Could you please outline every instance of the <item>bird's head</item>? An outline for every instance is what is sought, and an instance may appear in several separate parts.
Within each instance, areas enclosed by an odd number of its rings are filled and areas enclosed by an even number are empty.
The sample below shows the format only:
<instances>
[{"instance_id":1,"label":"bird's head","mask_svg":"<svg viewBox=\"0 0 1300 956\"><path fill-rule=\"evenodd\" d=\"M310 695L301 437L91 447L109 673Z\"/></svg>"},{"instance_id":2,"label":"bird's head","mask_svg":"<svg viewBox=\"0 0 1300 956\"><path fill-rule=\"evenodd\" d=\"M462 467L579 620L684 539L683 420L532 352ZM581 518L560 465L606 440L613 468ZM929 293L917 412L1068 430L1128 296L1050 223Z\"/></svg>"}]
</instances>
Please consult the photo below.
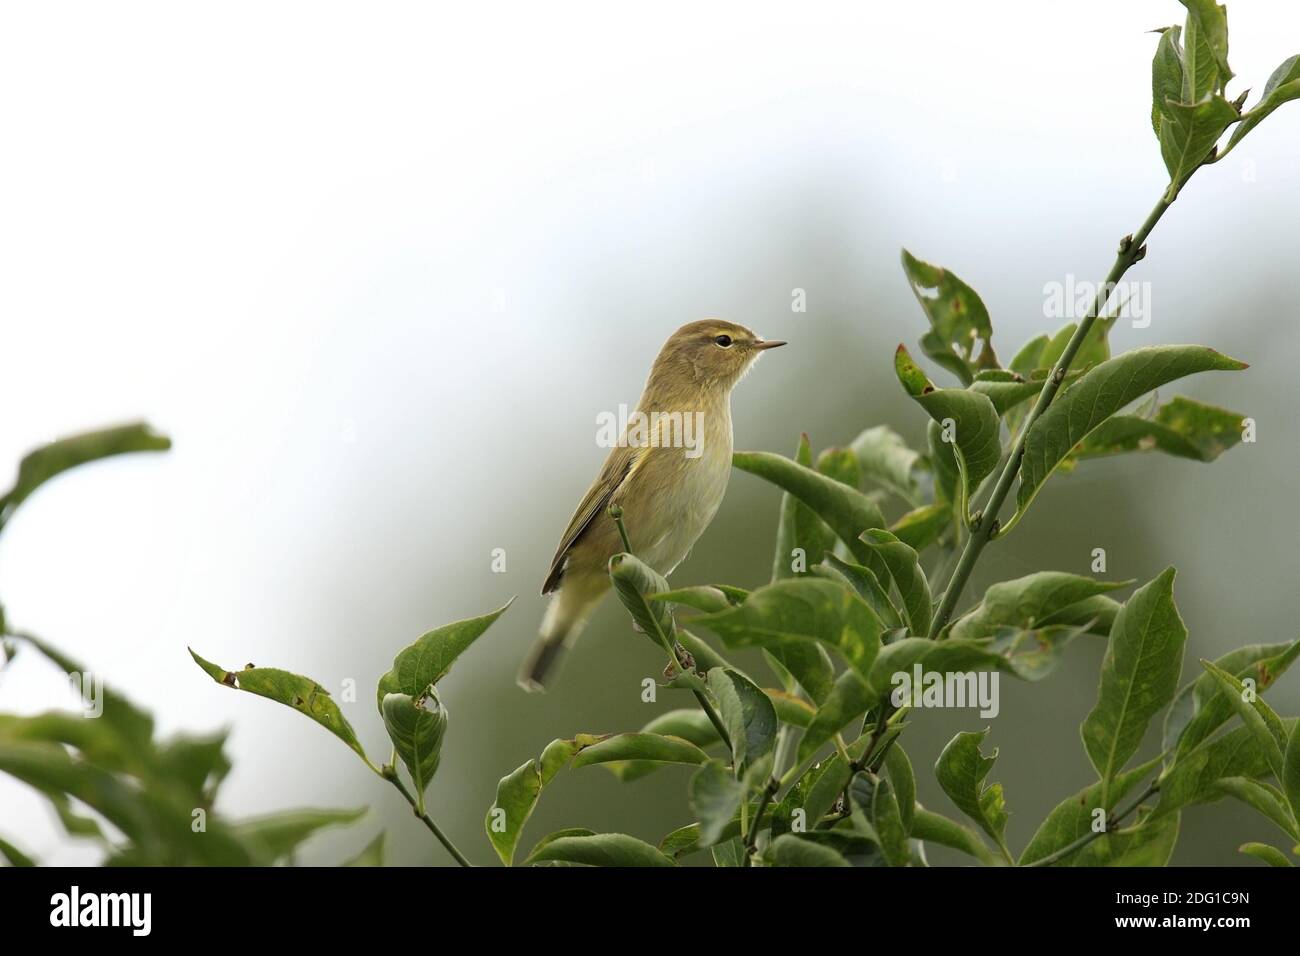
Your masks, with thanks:
<instances>
[{"instance_id":1,"label":"bird's head","mask_svg":"<svg viewBox=\"0 0 1300 956\"><path fill-rule=\"evenodd\" d=\"M680 387L687 388L710 387L728 390L741 378L763 351L784 345L784 341L765 340L747 327L717 319L706 319L684 325L673 333L662 348L651 372L651 383L668 388Z\"/></svg>"}]
</instances>

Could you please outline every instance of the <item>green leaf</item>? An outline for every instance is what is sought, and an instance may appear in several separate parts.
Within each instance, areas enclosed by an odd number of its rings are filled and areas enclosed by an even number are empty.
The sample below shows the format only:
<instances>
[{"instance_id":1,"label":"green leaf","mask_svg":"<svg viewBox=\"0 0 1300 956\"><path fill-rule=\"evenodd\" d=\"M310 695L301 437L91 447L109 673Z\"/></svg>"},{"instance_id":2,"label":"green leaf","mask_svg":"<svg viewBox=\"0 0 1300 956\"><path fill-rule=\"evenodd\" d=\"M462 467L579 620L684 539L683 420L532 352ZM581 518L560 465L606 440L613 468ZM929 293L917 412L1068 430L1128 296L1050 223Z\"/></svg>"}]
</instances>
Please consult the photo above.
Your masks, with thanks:
<instances>
[{"instance_id":1,"label":"green leaf","mask_svg":"<svg viewBox=\"0 0 1300 956\"><path fill-rule=\"evenodd\" d=\"M716 667L730 667L736 668L716 651L706 641L682 627L678 627L676 634L676 640L695 660L695 670L699 673L703 673ZM739 599L733 599L729 596L733 604L737 603Z\"/></svg>"},{"instance_id":2,"label":"green leaf","mask_svg":"<svg viewBox=\"0 0 1300 956\"><path fill-rule=\"evenodd\" d=\"M815 467L818 472L841 483L859 490L862 483L858 461L850 450L843 448L827 448L818 456Z\"/></svg>"},{"instance_id":3,"label":"green leaf","mask_svg":"<svg viewBox=\"0 0 1300 956\"><path fill-rule=\"evenodd\" d=\"M1103 802L1109 803L1109 786L1139 746L1150 720L1174 698L1187 632L1172 598L1175 569L1168 568L1152 581L1135 591L1113 624L1102 668L1097 703L1081 725L1081 735L1089 758L1101 777Z\"/></svg>"},{"instance_id":4,"label":"green leaf","mask_svg":"<svg viewBox=\"0 0 1300 956\"><path fill-rule=\"evenodd\" d=\"M109 863L164 866L195 864L203 865L246 866L263 861L254 857L251 849L218 817L210 817L206 831L198 834L191 829L193 802L187 794L160 781L142 788L137 781L111 773L84 760L74 760L61 744L7 739L0 734L0 773L7 773L51 798L57 808L67 807L69 798L84 804L103 817L130 841L110 857Z\"/></svg>"},{"instance_id":5,"label":"green leaf","mask_svg":"<svg viewBox=\"0 0 1300 956\"><path fill-rule=\"evenodd\" d=\"M848 790L853 812L853 818L860 831L874 839L890 866L906 866L910 859L907 830L904 825L898 799L893 787L888 780L860 771L854 777ZM862 818L871 822L869 828L861 826Z\"/></svg>"},{"instance_id":6,"label":"green leaf","mask_svg":"<svg viewBox=\"0 0 1300 956\"><path fill-rule=\"evenodd\" d=\"M1103 362L1088 372L1071 388L1059 397L1034 424L1027 434L1021 472L1017 515L1025 511L1045 482L1077 444L1085 439L1110 416L1144 394L1173 380L1201 371L1243 369L1246 365L1210 349L1198 346L1159 346L1133 350Z\"/></svg>"},{"instance_id":7,"label":"green leaf","mask_svg":"<svg viewBox=\"0 0 1300 956\"><path fill-rule=\"evenodd\" d=\"M684 708L666 712L654 718L642 728L641 733L681 738L701 748L720 742L720 738L707 715L699 709ZM667 765L661 761L633 759L619 762L607 762L602 765L623 782L630 782L645 776Z\"/></svg>"},{"instance_id":8,"label":"green leaf","mask_svg":"<svg viewBox=\"0 0 1300 956\"><path fill-rule=\"evenodd\" d=\"M1011 370L1026 380L1033 380L1037 376L1050 374L1052 362L1044 362L1044 356L1052 342L1052 337L1043 334L1027 341L1011 362ZM1021 402L1009 406L1004 413L1006 417L1006 427L1014 434L1019 431L1026 415L1030 414L1028 406ZM1111 358L1108 354L1101 359ZM1102 323L1099 316L1097 324Z\"/></svg>"},{"instance_id":9,"label":"green leaf","mask_svg":"<svg viewBox=\"0 0 1300 956\"><path fill-rule=\"evenodd\" d=\"M852 774L852 769L839 753L833 753L816 768L815 772L809 774L809 778L803 790L801 808L805 811L807 828L811 830L823 816L830 812L848 784Z\"/></svg>"},{"instance_id":10,"label":"green leaf","mask_svg":"<svg viewBox=\"0 0 1300 956\"><path fill-rule=\"evenodd\" d=\"M1023 866L1035 862L1061 850L1093 831L1095 811L1101 810L1109 815L1117 803L1129 795L1137 785L1159 765L1161 757L1157 757L1133 769L1122 773L1113 781L1107 803L1103 803L1102 785L1098 781L1061 801L1040 825L1019 859L1019 865ZM1057 865L1078 865L1080 854L1076 852L1060 860Z\"/></svg>"},{"instance_id":11,"label":"green leaf","mask_svg":"<svg viewBox=\"0 0 1300 956\"><path fill-rule=\"evenodd\" d=\"M1246 777L1225 777L1217 782L1216 787L1225 794L1242 802L1256 810L1275 824L1294 841L1300 841L1300 832L1286 796L1281 790L1267 783Z\"/></svg>"},{"instance_id":12,"label":"green leaf","mask_svg":"<svg viewBox=\"0 0 1300 956\"><path fill-rule=\"evenodd\" d=\"M666 867L675 865L674 861L654 847L629 835L618 833L602 833L585 836L562 836L542 845L525 861L525 865L553 861L601 867Z\"/></svg>"},{"instance_id":13,"label":"green leaf","mask_svg":"<svg viewBox=\"0 0 1300 956\"><path fill-rule=\"evenodd\" d=\"M27 868L37 866L36 862L7 840L0 838L0 856L9 866L17 868Z\"/></svg>"},{"instance_id":14,"label":"green leaf","mask_svg":"<svg viewBox=\"0 0 1300 956\"><path fill-rule=\"evenodd\" d=\"M806 838L792 834L783 834L773 841L764 855L770 865L780 867L847 867L851 864L837 851Z\"/></svg>"},{"instance_id":15,"label":"green leaf","mask_svg":"<svg viewBox=\"0 0 1300 956\"><path fill-rule=\"evenodd\" d=\"M647 600L653 602L662 602L672 605L681 605L708 613L724 610L733 604L721 589L710 586L692 586L648 595Z\"/></svg>"},{"instance_id":16,"label":"green leaf","mask_svg":"<svg viewBox=\"0 0 1300 956\"><path fill-rule=\"evenodd\" d=\"M555 831L541 838L534 846L528 856L531 857L536 854L549 844L561 838L574 837L588 837L597 835L592 829L580 827L572 827ZM544 867L569 867L579 865L570 862L558 861L541 862L536 865Z\"/></svg>"},{"instance_id":17,"label":"green leaf","mask_svg":"<svg viewBox=\"0 0 1300 956\"><path fill-rule=\"evenodd\" d=\"M763 691L772 703L779 721L797 728L808 728L815 716L817 708L798 695L774 688L764 688Z\"/></svg>"},{"instance_id":18,"label":"green leaf","mask_svg":"<svg viewBox=\"0 0 1300 956\"><path fill-rule=\"evenodd\" d=\"M1262 95L1253 108L1244 114L1229 140L1227 149L1230 149L1274 110L1286 102L1300 98L1300 56L1291 56L1274 71L1265 85Z\"/></svg>"},{"instance_id":19,"label":"green leaf","mask_svg":"<svg viewBox=\"0 0 1300 956\"><path fill-rule=\"evenodd\" d=\"M1164 727L1164 746L1166 750L1176 750L1176 756L1186 753L1207 738L1232 717L1234 710L1228 698L1220 693L1219 685L1212 674L1206 672L1182 688L1168 712ZM1300 640L1290 644L1250 645L1233 651L1218 659L1214 664L1240 680L1251 679L1260 693L1271 686L1300 655Z\"/></svg>"},{"instance_id":20,"label":"green leaf","mask_svg":"<svg viewBox=\"0 0 1300 956\"><path fill-rule=\"evenodd\" d=\"M696 619L696 623L716 632L729 647L760 646L776 651L789 646L816 641L834 649L863 677L869 674L880 645L881 622L869 606L847 587L834 581L816 578L783 580L759 589L741 606Z\"/></svg>"},{"instance_id":21,"label":"green leaf","mask_svg":"<svg viewBox=\"0 0 1300 956\"><path fill-rule=\"evenodd\" d=\"M65 470L100 459L121 454L144 451L164 451L171 447L170 439L155 432L145 423L134 423L84 433L56 440L29 453L21 460L15 485L0 499L0 530L18 507L41 485Z\"/></svg>"},{"instance_id":22,"label":"green leaf","mask_svg":"<svg viewBox=\"0 0 1300 956\"><path fill-rule=\"evenodd\" d=\"M1097 457L1131 452L1156 450L1172 455L1203 462L1214 461L1220 454L1242 441L1243 419L1242 414L1179 397L1159 407L1153 419L1124 414L1113 416L1088 435L1074 455L1080 458Z\"/></svg>"},{"instance_id":23,"label":"green leaf","mask_svg":"<svg viewBox=\"0 0 1300 956\"><path fill-rule=\"evenodd\" d=\"M861 717L877 698L869 692L866 682L851 668L838 675L829 695L820 706L800 741L797 759L801 762L809 757L853 720Z\"/></svg>"},{"instance_id":24,"label":"green leaf","mask_svg":"<svg viewBox=\"0 0 1300 956\"><path fill-rule=\"evenodd\" d=\"M738 838L733 838L711 848L711 853L717 867L743 867L747 859L747 854L743 842Z\"/></svg>"},{"instance_id":25,"label":"green leaf","mask_svg":"<svg viewBox=\"0 0 1300 956\"><path fill-rule=\"evenodd\" d=\"M960 509L967 503L962 500L962 473L957 461L954 444L944 439L944 431L938 422L931 420L927 426L927 446L934 471L934 496L936 506L946 506L948 513L948 523L965 521L965 516Z\"/></svg>"},{"instance_id":26,"label":"green leaf","mask_svg":"<svg viewBox=\"0 0 1300 956\"><path fill-rule=\"evenodd\" d=\"M656 733L638 732L613 735L584 747L573 756L571 763L573 769L604 763L632 761L640 761L669 764L701 765L709 759L707 754L695 744L683 738Z\"/></svg>"},{"instance_id":27,"label":"green leaf","mask_svg":"<svg viewBox=\"0 0 1300 956\"><path fill-rule=\"evenodd\" d=\"M224 730L202 735L178 734L156 745L152 759L152 771L158 777L174 782L197 800L211 802L216 789L231 769L231 763L224 750L227 734Z\"/></svg>"},{"instance_id":28,"label":"green leaf","mask_svg":"<svg viewBox=\"0 0 1300 956\"><path fill-rule=\"evenodd\" d=\"M923 351L938 364L958 377L964 386L970 383L974 373L970 363L977 344L983 344L976 363L981 368L996 367L997 361L991 345L992 328L988 312L979 296L964 282L949 271L915 258L905 248L902 252L902 264L912 290L931 323L931 332L922 338Z\"/></svg>"},{"instance_id":29,"label":"green leaf","mask_svg":"<svg viewBox=\"0 0 1300 956\"><path fill-rule=\"evenodd\" d=\"M436 684L446 675L457 658L509 608L511 602L485 615L448 624L427 632L397 655L390 670L379 679L377 689L377 704L382 715L384 697L391 693L404 694L416 699L429 687Z\"/></svg>"},{"instance_id":30,"label":"green leaf","mask_svg":"<svg viewBox=\"0 0 1300 956\"><path fill-rule=\"evenodd\" d=\"M919 504L921 495L916 473L922 461L920 453L909 447L900 435L887 426L881 425L863 431L848 448L856 458L862 478L891 492L913 507Z\"/></svg>"},{"instance_id":31,"label":"green leaf","mask_svg":"<svg viewBox=\"0 0 1300 956\"><path fill-rule=\"evenodd\" d=\"M1172 26L1162 30L1152 65L1152 125L1158 139L1161 135L1161 121L1167 109L1168 101L1178 102L1182 100L1183 80L1182 49L1180 44L1181 26Z\"/></svg>"},{"instance_id":32,"label":"green leaf","mask_svg":"<svg viewBox=\"0 0 1300 956\"><path fill-rule=\"evenodd\" d=\"M1285 868L1294 866L1289 859L1280 851L1269 845L1256 842L1243 843L1239 848L1239 852L1255 857L1273 867L1280 867Z\"/></svg>"},{"instance_id":33,"label":"green leaf","mask_svg":"<svg viewBox=\"0 0 1300 956\"><path fill-rule=\"evenodd\" d=\"M835 533L845 544L858 562L877 572L882 570L882 566L871 550L858 537L868 528L884 528L886 523L878 507L867 495L860 491L779 455L763 452L734 452L732 466L756 475L782 488L812 509Z\"/></svg>"},{"instance_id":34,"label":"green leaf","mask_svg":"<svg viewBox=\"0 0 1300 956\"><path fill-rule=\"evenodd\" d=\"M290 707L324 727L345 743L369 765L369 761L352 727L325 688L309 678L274 668L247 667L240 671L228 671L206 660L190 649L190 654L198 665L218 684L264 697Z\"/></svg>"},{"instance_id":35,"label":"green leaf","mask_svg":"<svg viewBox=\"0 0 1300 956\"><path fill-rule=\"evenodd\" d=\"M958 733L944 748L935 766L936 775L940 786L958 808L981 827L1007 855L1004 834L1007 820L1007 813L1001 784L984 785L985 781L997 757L996 748L988 758L982 755L980 748L989 731Z\"/></svg>"},{"instance_id":36,"label":"green leaf","mask_svg":"<svg viewBox=\"0 0 1300 956\"><path fill-rule=\"evenodd\" d=\"M1088 630L1088 623L1080 625L1052 625L1031 629L1004 627L998 629L988 648L1007 659L1016 675L1027 681L1039 681L1050 675L1061 662L1066 646L1076 637Z\"/></svg>"},{"instance_id":37,"label":"green leaf","mask_svg":"<svg viewBox=\"0 0 1300 956\"><path fill-rule=\"evenodd\" d=\"M701 828L699 823L693 823L675 830L665 836L660 842L659 850L676 860L705 848L699 842ZM741 831L740 813L736 812L725 827L720 840L729 840L738 836Z\"/></svg>"},{"instance_id":38,"label":"green leaf","mask_svg":"<svg viewBox=\"0 0 1300 956\"><path fill-rule=\"evenodd\" d=\"M798 576L794 568L796 548L804 552L804 568L811 568L834 546L835 534L819 516L817 512L788 490L783 493L773 565L772 581ZM795 463L811 471L812 453L808 435L803 433L796 450Z\"/></svg>"},{"instance_id":39,"label":"green leaf","mask_svg":"<svg viewBox=\"0 0 1300 956\"><path fill-rule=\"evenodd\" d=\"M344 862L341 866L348 867L383 867L385 855L384 851L386 835L386 831L380 831L373 840L369 843L356 855Z\"/></svg>"},{"instance_id":40,"label":"green leaf","mask_svg":"<svg viewBox=\"0 0 1300 956\"><path fill-rule=\"evenodd\" d=\"M1270 768L1280 781L1284 779L1283 756L1288 746L1289 735L1285 725L1278 716L1258 694L1254 688L1247 688L1242 681L1203 658L1201 664L1220 686L1221 694L1226 698L1243 722L1260 740Z\"/></svg>"},{"instance_id":41,"label":"green leaf","mask_svg":"<svg viewBox=\"0 0 1300 956\"><path fill-rule=\"evenodd\" d=\"M1195 103L1168 102L1162 119L1161 130L1161 152L1171 181L1170 196L1175 195L1182 184L1210 155L1217 141L1230 124L1238 119L1238 111L1219 94L1210 94Z\"/></svg>"},{"instance_id":42,"label":"green leaf","mask_svg":"<svg viewBox=\"0 0 1300 956\"><path fill-rule=\"evenodd\" d=\"M997 859L976 832L963 824L918 806L911 828L912 838L952 848L975 858L987 866L996 865Z\"/></svg>"},{"instance_id":43,"label":"green leaf","mask_svg":"<svg viewBox=\"0 0 1300 956\"><path fill-rule=\"evenodd\" d=\"M958 471L965 479L960 491L963 501L969 500L984 479L997 467L1002 453L1000 416L992 401L986 395L967 389L936 389L917 368L904 346L900 345L896 351L895 366L898 378L910 395L940 427L940 438L954 447Z\"/></svg>"},{"instance_id":44,"label":"green leaf","mask_svg":"<svg viewBox=\"0 0 1300 956\"><path fill-rule=\"evenodd\" d=\"M919 562L916 551L887 531L874 529L864 532L862 538L879 556L886 566L901 598L911 633L922 635L929 633L932 611L932 599L929 584Z\"/></svg>"},{"instance_id":45,"label":"green leaf","mask_svg":"<svg viewBox=\"0 0 1300 956\"><path fill-rule=\"evenodd\" d=\"M952 521L952 508L942 503L923 506L906 513L897 520L888 530L901 540L919 552L940 539Z\"/></svg>"},{"instance_id":46,"label":"green leaf","mask_svg":"<svg viewBox=\"0 0 1300 956\"><path fill-rule=\"evenodd\" d=\"M819 573L834 580L840 580L850 585L873 610L888 629L903 627L903 617L890 598L888 591L889 577L881 582L870 569L841 559L829 552Z\"/></svg>"},{"instance_id":47,"label":"green leaf","mask_svg":"<svg viewBox=\"0 0 1300 956\"><path fill-rule=\"evenodd\" d=\"M688 740L697 747L706 747L719 741L718 732L704 711L691 708L681 708L676 710L667 710L641 728L642 734L657 734L665 736L681 737L682 740Z\"/></svg>"},{"instance_id":48,"label":"green leaf","mask_svg":"<svg viewBox=\"0 0 1300 956\"><path fill-rule=\"evenodd\" d=\"M1033 373L1034 377L1027 380L1016 373L1004 372L976 379L970 387L971 390L987 397L998 414L1004 416L1019 405L1040 394L1050 370L1040 369Z\"/></svg>"},{"instance_id":49,"label":"green leaf","mask_svg":"<svg viewBox=\"0 0 1300 956\"><path fill-rule=\"evenodd\" d=\"M399 756L408 770L415 788L418 807L423 812L423 796L439 765L441 747L447 724L447 714L434 688L431 684L419 697L413 698L407 694L393 693L385 695L381 710L385 727Z\"/></svg>"},{"instance_id":50,"label":"green leaf","mask_svg":"<svg viewBox=\"0 0 1300 956\"><path fill-rule=\"evenodd\" d=\"M1198 100L1208 92L1217 89L1221 91L1233 75L1228 63L1228 31L1226 7L1211 0L1179 0L1189 10L1184 31L1186 72L1183 91L1185 100L1191 102ZM1203 66L1200 61L1203 57L1210 60L1209 66Z\"/></svg>"},{"instance_id":51,"label":"green leaf","mask_svg":"<svg viewBox=\"0 0 1300 956\"><path fill-rule=\"evenodd\" d=\"M1218 783L1228 777L1260 777L1271 772L1269 757L1262 739L1256 736L1251 728L1242 726L1202 743L1187 753L1179 756L1161 775L1157 813L1174 812L1188 805L1219 800L1226 795ZM1285 721L1289 732L1298 722L1293 718Z\"/></svg>"},{"instance_id":52,"label":"green leaf","mask_svg":"<svg viewBox=\"0 0 1300 956\"><path fill-rule=\"evenodd\" d=\"M1294 820L1300 821L1300 733L1293 728L1288 733L1288 741L1284 751L1282 773L1279 779ZM1293 833L1299 841L1300 834Z\"/></svg>"},{"instance_id":53,"label":"green leaf","mask_svg":"<svg viewBox=\"0 0 1300 956\"><path fill-rule=\"evenodd\" d=\"M1027 342L1013 358L1009 365L1009 370L1026 378L1036 370L1045 368L1049 363L1043 361L1043 356L1051 341L1051 337L1044 333Z\"/></svg>"},{"instance_id":54,"label":"green leaf","mask_svg":"<svg viewBox=\"0 0 1300 956\"><path fill-rule=\"evenodd\" d=\"M718 668L707 672L708 688L718 703L721 717L732 745L732 753L738 775L745 768L754 764L772 751L778 724L776 712L771 700L759 687L738 672L728 668Z\"/></svg>"},{"instance_id":55,"label":"green leaf","mask_svg":"<svg viewBox=\"0 0 1300 956\"><path fill-rule=\"evenodd\" d=\"M919 694L924 689L913 682L915 667L920 664L923 674L937 674L941 676L960 672L999 671L1019 676L1008 659L992 650L988 642L964 640L952 638L936 642L925 638L904 638L885 645L876 660L867 682L870 694L874 698L891 691L899 706L906 704L908 697L898 675L907 675L914 693Z\"/></svg>"},{"instance_id":56,"label":"green leaf","mask_svg":"<svg viewBox=\"0 0 1300 956\"><path fill-rule=\"evenodd\" d=\"M1107 632L1118 605L1110 601L1098 602L1097 598L1107 592L1128 586L1132 581L1110 582L1062 572L1044 571L990 586L980 603L952 626L950 633L951 638L971 640L996 636L1002 628L1032 629L1044 626L1062 624L1077 625L1104 618Z\"/></svg>"},{"instance_id":57,"label":"green leaf","mask_svg":"<svg viewBox=\"0 0 1300 956\"><path fill-rule=\"evenodd\" d=\"M886 752L883 768L888 779L893 787L899 807L904 830L910 832L916 812L916 786L914 773L909 759L901 746L896 742Z\"/></svg>"},{"instance_id":58,"label":"green leaf","mask_svg":"<svg viewBox=\"0 0 1300 956\"><path fill-rule=\"evenodd\" d=\"M1088 598L1071 605L1052 615L1051 626L1070 626L1087 625L1087 632L1099 636L1108 636L1114 620L1123 606L1119 602L1104 594Z\"/></svg>"},{"instance_id":59,"label":"green leaf","mask_svg":"<svg viewBox=\"0 0 1300 956\"><path fill-rule=\"evenodd\" d=\"M146 773L150 770L148 757L153 750L154 721L151 715L137 706L109 685L98 685L93 679L93 671L46 642L32 635L24 634L21 639L70 677L76 675L83 700L89 705L99 704L102 708L100 716L89 722L85 718L48 715L53 719L80 725L80 740L68 735L57 738L84 751L89 758L113 769L122 769L137 773ZM93 742L99 745L94 749L86 749ZM87 722L95 725L93 731L86 727ZM90 694L96 691L97 701Z\"/></svg>"},{"instance_id":60,"label":"green leaf","mask_svg":"<svg viewBox=\"0 0 1300 956\"><path fill-rule=\"evenodd\" d=\"M549 743L539 758L531 759L499 781L494 802L488 811L485 820L485 829L488 837L503 864L510 867L524 827L536 806L542 791L578 752L605 739L602 735L581 734L571 739L558 739Z\"/></svg>"},{"instance_id":61,"label":"green leaf","mask_svg":"<svg viewBox=\"0 0 1300 956\"><path fill-rule=\"evenodd\" d=\"M299 846L319 831L330 827L351 825L365 815L366 808L348 810L299 809L275 813L242 821L233 828L240 838L258 847L260 856L265 859L277 861L290 857Z\"/></svg>"},{"instance_id":62,"label":"green leaf","mask_svg":"<svg viewBox=\"0 0 1300 956\"><path fill-rule=\"evenodd\" d=\"M696 841L698 847L711 847L722 839L744 799L745 787L731 773L721 760L709 760L701 765L691 779L688 792L691 809L700 825Z\"/></svg>"},{"instance_id":63,"label":"green leaf","mask_svg":"<svg viewBox=\"0 0 1300 956\"><path fill-rule=\"evenodd\" d=\"M1068 865L1080 867L1161 867L1167 865L1176 844L1180 823L1178 814L1155 816L1147 813L1135 825L1104 834L1070 856Z\"/></svg>"},{"instance_id":64,"label":"green leaf","mask_svg":"<svg viewBox=\"0 0 1300 956\"><path fill-rule=\"evenodd\" d=\"M771 663L788 674L812 701L820 705L831 691L835 677L834 665L827 651L820 643L788 642L766 646L762 650Z\"/></svg>"}]
</instances>

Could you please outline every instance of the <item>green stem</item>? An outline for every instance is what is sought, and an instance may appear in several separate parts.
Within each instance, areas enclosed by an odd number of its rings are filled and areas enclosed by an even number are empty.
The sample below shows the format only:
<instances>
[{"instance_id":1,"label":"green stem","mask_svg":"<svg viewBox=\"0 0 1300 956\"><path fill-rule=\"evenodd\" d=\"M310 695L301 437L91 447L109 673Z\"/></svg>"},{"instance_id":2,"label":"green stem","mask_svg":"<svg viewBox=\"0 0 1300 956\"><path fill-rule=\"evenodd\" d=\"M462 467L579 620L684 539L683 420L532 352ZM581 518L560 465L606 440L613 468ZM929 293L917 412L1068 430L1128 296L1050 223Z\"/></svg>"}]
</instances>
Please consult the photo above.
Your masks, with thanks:
<instances>
[{"instance_id":1,"label":"green stem","mask_svg":"<svg viewBox=\"0 0 1300 956\"><path fill-rule=\"evenodd\" d=\"M729 736L721 719L705 695L696 688L691 688L692 693L712 724L730 753L734 753ZM657 619L652 613L651 618L655 628L655 637L661 645L680 674L686 674L687 670L676 651L676 641L665 635ZM619 505L610 505L606 511L616 524L626 553L633 554L629 537L623 519L623 511Z\"/></svg>"},{"instance_id":2,"label":"green stem","mask_svg":"<svg viewBox=\"0 0 1300 956\"><path fill-rule=\"evenodd\" d=\"M624 551L629 554L633 553L629 537L623 519L623 512L621 506L617 505L610 505L607 510L610 517L614 520L623 545Z\"/></svg>"},{"instance_id":3,"label":"green stem","mask_svg":"<svg viewBox=\"0 0 1300 956\"><path fill-rule=\"evenodd\" d=\"M744 839L745 860L746 864L755 851L757 840L761 827L763 815L780 787L780 781L774 776L769 779L760 796L759 803L752 822L749 827Z\"/></svg>"},{"instance_id":4,"label":"green stem","mask_svg":"<svg viewBox=\"0 0 1300 956\"><path fill-rule=\"evenodd\" d=\"M705 695L693 687L692 692L700 706L704 711L717 732L721 740L727 748L729 753L733 752L731 741L728 733L719 716Z\"/></svg>"},{"instance_id":5,"label":"green stem","mask_svg":"<svg viewBox=\"0 0 1300 956\"><path fill-rule=\"evenodd\" d=\"M461 867L473 867L472 863L464 856L441 830L428 814L424 812L399 777L394 766L390 765L383 767L379 772L381 776L392 784L406 800L415 814L441 843L448 852Z\"/></svg>"},{"instance_id":6,"label":"green stem","mask_svg":"<svg viewBox=\"0 0 1300 956\"><path fill-rule=\"evenodd\" d=\"M1160 782L1154 781L1125 809L1117 812L1112 820L1107 822L1106 828L1099 832L1091 832L1047 856L1026 865L1031 867L1050 866L1086 846L1103 835L1116 829L1123 820L1130 815L1146 800L1158 792Z\"/></svg>"},{"instance_id":7,"label":"green stem","mask_svg":"<svg viewBox=\"0 0 1300 956\"><path fill-rule=\"evenodd\" d=\"M1069 369L1098 316L1103 312L1116 284L1134 263L1145 255L1145 240L1172 203L1174 198L1165 193L1137 231L1122 242L1109 274L1098 290L1092 307L1082 319L1044 385L1035 404L1024 422L1013 448L983 510L983 518L970 535L932 622L929 638L936 639L949 622L965 586L984 547L998 535L1000 529L997 517L1019 472L1029 432L1054 399ZM1012 518L1007 530L1020 518L1018 513Z\"/></svg>"}]
</instances>

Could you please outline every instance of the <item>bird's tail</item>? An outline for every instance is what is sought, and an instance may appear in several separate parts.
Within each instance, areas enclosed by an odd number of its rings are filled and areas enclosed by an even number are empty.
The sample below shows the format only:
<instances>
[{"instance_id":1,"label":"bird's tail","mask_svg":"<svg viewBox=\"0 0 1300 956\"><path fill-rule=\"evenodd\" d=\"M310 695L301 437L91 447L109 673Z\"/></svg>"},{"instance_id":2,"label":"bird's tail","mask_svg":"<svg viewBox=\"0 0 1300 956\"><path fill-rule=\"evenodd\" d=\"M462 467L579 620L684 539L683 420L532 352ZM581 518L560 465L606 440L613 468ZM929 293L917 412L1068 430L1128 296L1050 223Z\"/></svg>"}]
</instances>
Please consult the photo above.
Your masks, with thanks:
<instances>
[{"instance_id":1,"label":"bird's tail","mask_svg":"<svg viewBox=\"0 0 1300 956\"><path fill-rule=\"evenodd\" d=\"M552 600L545 615L539 636L525 660L517 678L518 685L528 692L543 692L553 683L564 655L584 626L591 604L587 601L574 601L574 595L567 596L562 588Z\"/></svg>"}]
</instances>

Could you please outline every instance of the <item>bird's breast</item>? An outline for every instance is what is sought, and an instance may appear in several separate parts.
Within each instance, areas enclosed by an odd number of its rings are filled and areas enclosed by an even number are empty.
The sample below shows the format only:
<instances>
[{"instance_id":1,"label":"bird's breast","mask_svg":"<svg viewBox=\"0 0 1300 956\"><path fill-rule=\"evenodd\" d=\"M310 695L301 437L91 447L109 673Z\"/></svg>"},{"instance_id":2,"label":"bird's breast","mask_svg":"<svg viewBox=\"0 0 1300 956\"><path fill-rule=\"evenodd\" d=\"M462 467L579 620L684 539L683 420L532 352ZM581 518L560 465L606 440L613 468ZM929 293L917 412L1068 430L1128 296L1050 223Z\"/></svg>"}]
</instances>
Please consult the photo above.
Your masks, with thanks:
<instances>
[{"instance_id":1,"label":"bird's breast","mask_svg":"<svg viewBox=\"0 0 1300 956\"><path fill-rule=\"evenodd\" d=\"M638 518L642 527L651 533L638 536L628 525L636 552L659 572L666 575L682 561L713 518L723 499L730 474L733 439L729 408L706 409L694 418L694 447L656 448L644 465L645 473L637 478L645 481L646 496L632 495L648 506Z\"/></svg>"}]
</instances>

